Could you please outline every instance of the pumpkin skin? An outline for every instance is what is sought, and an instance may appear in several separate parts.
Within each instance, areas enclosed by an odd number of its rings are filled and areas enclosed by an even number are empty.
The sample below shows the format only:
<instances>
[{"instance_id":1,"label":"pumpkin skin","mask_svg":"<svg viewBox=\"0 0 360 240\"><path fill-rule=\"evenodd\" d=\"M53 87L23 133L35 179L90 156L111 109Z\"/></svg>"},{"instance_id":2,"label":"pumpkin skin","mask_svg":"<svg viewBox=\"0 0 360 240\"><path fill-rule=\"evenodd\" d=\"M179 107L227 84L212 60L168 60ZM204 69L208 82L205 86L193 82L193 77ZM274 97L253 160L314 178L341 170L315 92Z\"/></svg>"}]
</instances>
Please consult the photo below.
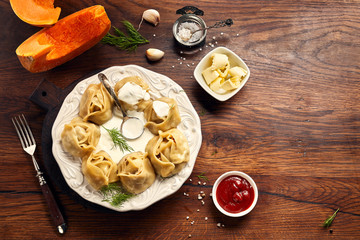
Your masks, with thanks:
<instances>
[{"instance_id":1,"label":"pumpkin skin","mask_svg":"<svg viewBox=\"0 0 360 240\"><path fill-rule=\"evenodd\" d=\"M54 25L51 27L42 29L23 42L16 50L17 56L24 68L33 73L46 71L62 64L78 56L98 43L110 29L111 23L102 5L96 5L76 12L60 20Z\"/></svg>"},{"instance_id":2,"label":"pumpkin skin","mask_svg":"<svg viewBox=\"0 0 360 240\"><path fill-rule=\"evenodd\" d=\"M11 7L16 15L23 21L27 23L32 25L41 27L50 26L54 24L58 21L59 15L60 17L61 8L58 7L54 8L54 0L10 0Z\"/></svg>"}]
</instances>

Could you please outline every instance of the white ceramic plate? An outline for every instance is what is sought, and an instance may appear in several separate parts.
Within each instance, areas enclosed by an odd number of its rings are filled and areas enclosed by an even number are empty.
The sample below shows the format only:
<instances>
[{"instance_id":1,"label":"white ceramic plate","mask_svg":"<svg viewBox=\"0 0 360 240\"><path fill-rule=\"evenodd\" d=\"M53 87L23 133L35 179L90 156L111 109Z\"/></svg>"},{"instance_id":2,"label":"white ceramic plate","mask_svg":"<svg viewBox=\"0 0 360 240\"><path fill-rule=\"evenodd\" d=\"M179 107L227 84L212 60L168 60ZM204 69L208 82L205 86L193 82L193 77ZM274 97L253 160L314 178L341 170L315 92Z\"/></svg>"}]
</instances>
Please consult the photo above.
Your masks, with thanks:
<instances>
[{"instance_id":1,"label":"white ceramic plate","mask_svg":"<svg viewBox=\"0 0 360 240\"><path fill-rule=\"evenodd\" d=\"M166 197L174 193L178 190L191 174L202 142L200 119L186 94L180 86L172 80L165 76L135 65L128 65L124 66L117 66L111 67L102 71L109 79L113 86L118 81L127 76L139 76L148 83L154 96L159 97L168 97L173 98L177 101L182 121L177 128L182 131L188 140L190 148L190 160L183 170L177 174L169 178L161 178L158 176L153 184L147 190L125 202L122 206L118 207L111 206L108 202L103 201L103 196L89 185L81 172L81 163L80 158L75 158L63 150L61 144L61 132L63 131L64 125L69 123L72 119L78 115L80 99L89 84L100 83L96 74L78 83L65 99L54 122L52 130L52 137L53 143L52 150L53 154L68 185L83 198L89 201L116 211L123 212L133 210L141 210ZM146 143L152 136L148 129L139 140L134 140L135 151L141 150L144 151ZM99 144L102 148L108 148L110 156L118 156L112 146L104 146L106 142L102 140L105 130L101 129L101 136ZM112 118L109 124L114 124L115 118ZM113 159L116 163L122 158ZM142 143L139 150L139 141ZM134 143L129 142L130 146Z\"/></svg>"},{"instance_id":2,"label":"white ceramic plate","mask_svg":"<svg viewBox=\"0 0 360 240\"><path fill-rule=\"evenodd\" d=\"M194 76L197 81L202 88L209 94L216 99L220 101L225 101L233 97L236 93L240 91L242 87L246 84L250 76L250 70L246 64L239 56L229 49L225 47L218 47L206 54L196 67L194 71ZM238 88L231 91L228 91L222 94L217 93L212 90L207 84L204 79L202 75L203 70L211 66L211 55L214 53L218 53L225 54L228 56L231 67L237 66L241 67L247 71L247 75L245 77L241 82L241 84Z\"/></svg>"}]
</instances>

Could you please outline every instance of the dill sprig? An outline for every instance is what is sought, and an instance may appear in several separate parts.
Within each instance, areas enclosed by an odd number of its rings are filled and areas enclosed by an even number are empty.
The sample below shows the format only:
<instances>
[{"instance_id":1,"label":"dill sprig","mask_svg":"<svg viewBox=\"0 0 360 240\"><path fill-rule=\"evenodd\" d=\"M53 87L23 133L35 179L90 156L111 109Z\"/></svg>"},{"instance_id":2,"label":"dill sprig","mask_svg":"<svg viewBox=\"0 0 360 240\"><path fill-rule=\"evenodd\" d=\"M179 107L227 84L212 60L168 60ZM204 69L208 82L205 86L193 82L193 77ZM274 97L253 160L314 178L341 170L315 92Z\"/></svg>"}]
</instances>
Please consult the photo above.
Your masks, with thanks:
<instances>
[{"instance_id":1,"label":"dill sprig","mask_svg":"<svg viewBox=\"0 0 360 240\"><path fill-rule=\"evenodd\" d=\"M208 181L208 178L206 177L204 172L200 173L202 174L197 175L198 178L203 180Z\"/></svg>"},{"instance_id":2,"label":"dill sprig","mask_svg":"<svg viewBox=\"0 0 360 240\"><path fill-rule=\"evenodd\" d=\"M133 195L125 193L119 185L115 183L110 183L110 184L101 188L100 191L102 194L104 198L103 201L109 202L111 205L116 207L120 206L126 201L130 198L134 196Z\"/></svg>"},{"instance_id":3,"label":"dill sprig","mask_svg":"<svg viewBox=\"0 0 360 240\"><path fill-rule=\"evenodd\" d=\"M117 28L113 26L114 31L116 35L113 35L109 33L106 34L101 41L106 44L112 45L117 47L121 49L121 50L125 50L129 52L135 51L140 44L145 44L150 42L140 34L134 27L130 22L125 20L126 21L122 21L122 22L126 29L128 35L127 36L121 31Z\"/></svg>"},{"instance_id":4,"label":"dill sprig","mask_svg":"<svg viewBox=\"0 0 360 240\"><path fill-rule=\"evenodd\" d=\"M328 228L332 223L335 218L338 211L339 211L339 207L333 214L333 215L330 216L324 221L322 226Z\"/></svg>"},{"instance_id":5,"label":"dill sprig","mask_svg":"<svg viewBox=\"0 0 360 240\"><path fill-rule=\"evenodd\" d=\"M109 134L111 138L114 143L114 147L119 146L120 150L123 152L127 151L130 152L134 151L134 149L128 144L123 136L118 129L114 128L110 129L108 129L103 126L102 126Z\"/></svg>"}]
</instances>

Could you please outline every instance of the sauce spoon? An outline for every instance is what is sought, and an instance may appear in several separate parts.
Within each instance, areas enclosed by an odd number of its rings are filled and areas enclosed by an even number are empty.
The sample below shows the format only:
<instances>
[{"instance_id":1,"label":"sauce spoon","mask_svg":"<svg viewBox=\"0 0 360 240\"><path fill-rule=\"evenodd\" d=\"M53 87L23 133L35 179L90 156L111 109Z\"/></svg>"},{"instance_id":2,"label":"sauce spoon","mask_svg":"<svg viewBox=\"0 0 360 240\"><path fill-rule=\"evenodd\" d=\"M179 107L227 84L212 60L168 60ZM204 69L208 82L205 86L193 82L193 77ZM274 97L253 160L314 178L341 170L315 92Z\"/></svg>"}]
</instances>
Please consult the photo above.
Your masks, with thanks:
<instances>
[{"instance_id":1,"label":"sauce spoon","mask_svg":"<svg viewBox=\"0 0 360 240\"><path fill-rule=\"evenodd\" d=\"M110 85L109 81L105 74L99 72L98 77L100 81L104 86L114 100L115 104L121 111L123 116L123 120L120 126L120 132L125 139L129 140L133 140L138 138L143 134L144 130L144 126L143 122L139 118L131 116L128 116L121 106L120 102L116 94ZM128 131L124 131L124 125L126 130Z\"/></svg>"}]
</instances>

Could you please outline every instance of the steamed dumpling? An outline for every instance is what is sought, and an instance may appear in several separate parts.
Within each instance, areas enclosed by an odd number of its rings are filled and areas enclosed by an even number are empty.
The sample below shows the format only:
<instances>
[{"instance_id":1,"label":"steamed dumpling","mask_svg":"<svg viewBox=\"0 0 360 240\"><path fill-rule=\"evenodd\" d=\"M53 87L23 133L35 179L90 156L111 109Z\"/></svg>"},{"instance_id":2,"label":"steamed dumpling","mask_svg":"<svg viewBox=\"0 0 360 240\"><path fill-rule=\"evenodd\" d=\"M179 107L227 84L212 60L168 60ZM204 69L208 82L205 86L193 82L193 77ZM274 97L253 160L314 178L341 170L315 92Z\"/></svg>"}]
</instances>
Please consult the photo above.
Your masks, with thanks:
<instances>
[{"instance_id":1,"label":"steamed dumpling","mask_svg":"<svg viewBox=\"0 0 360 240\"><path fill-rule=\"evenodd\" d=\"M129 193L138 194L144 191L152 185L155 180L155 173L153 168L148 157L147 158L147 153L137 152L133 152L123 157L118 164L118 175L123 186Z\"/></svg>"},{"instance_id":2,"label":"steamed dumpling","mask_svg":"<svg viewBox=\"0 0 360 240\"><path fill-rule=\"evenodd\" d=\"M189 147L187 139L181 131L175 128L165 132L160 131L158 136L153 137L148 143L145 150L149 155L152 164L157 174L163 177L168 177L173 175L177 173L183 169L188 161L189 161L190 155Z\"/></svg>"},{"instance_id":3,"label":"steamed dumpling","mask_svg":"<svg viewBox=\"0 0 360 240\"><path fill-rule=\"evenodd\" d=\"M157 99L149 104L144 111L144 116L147 121L145 125L153 134L158 135L159 130L164 131L174 128L176 128L181 121L181 119L176 101L174 99L166 97L162 97Z\"/></svg>"},{"instance_id":4,"label":"steamed dumpling","mask_svg":"<svg viewBox=\"0 0 360 240\"><path fill-rule=\"evenodd\" d=\"M79 117L75 117L69 124L65 124L63 131L61 134L61 142L63 147L65 151L76 157L82 157L89 154L94 151L99 141L100 137L100 130L98 126L92 123L85 122Z\"/></svg>"},{"instance_id":5,"label":"steamed dumpling","mask_svg":"<svg viewBox=\"0 0 360 240\"><path fill-rule=\"evenodd\" d=\"M82 161L82 171L85 177L89 183L94 189L99 190L101 187L106 186L110 183L118 181L117 170L117 166L106 152L102 150L96 153L92 152L89 156L85 156Z\"/></svg>"},{"instance_id":6,"label":"steamed dumpling","mask_svg":"<svg viewBox=\"0 0 360 240\"><path fill-rule=\"evenodd\" d=\"M80 103L80 107L79 116L83 118L84 121L90 121L95 123L101 125L109 120L112 116L112 108L113 100L110 95L105 88L101 83L97 84L90 84L82 96Z\"/></svg>"},{"instance_id":7,"label":"steamed dumpling","mask_svg":"<svg viewBox=\"0 0 360 240\"><path fill-rule=\"evenodd\" d=\"M123 79L117 82L114 88L115 92L116 92L122 106L125 111L132 110L143 111L146 106L151 102L150 97L149 91L150 89L148 85L144 80L137 76L130 76Z\"/></svg>"}]
</instances>

